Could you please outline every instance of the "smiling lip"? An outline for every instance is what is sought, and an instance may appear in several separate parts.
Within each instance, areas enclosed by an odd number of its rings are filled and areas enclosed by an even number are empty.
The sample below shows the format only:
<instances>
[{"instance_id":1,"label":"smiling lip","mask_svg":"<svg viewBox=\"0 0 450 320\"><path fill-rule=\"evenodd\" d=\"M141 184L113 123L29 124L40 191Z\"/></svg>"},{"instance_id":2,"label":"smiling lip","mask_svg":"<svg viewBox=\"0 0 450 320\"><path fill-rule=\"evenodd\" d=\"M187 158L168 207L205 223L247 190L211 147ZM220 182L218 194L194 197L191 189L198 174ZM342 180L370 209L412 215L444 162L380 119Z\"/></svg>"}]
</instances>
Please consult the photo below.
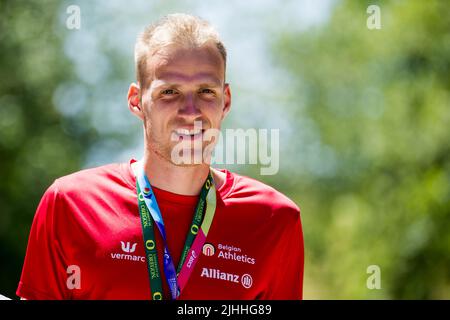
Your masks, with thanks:
<instances>
[{"instance_id":1,"label":"smiling lip","mask_svg":"<svg viewBox=\"0 0 450 320\"><path fill-rule=\"evenodd\" d=\"M174 134L178 137L178 141L183 141L188 140L193 141L201 139L203 135L205 130L203 129L195 128L189 127L191 128L178 128L174 130Z\"/></svg>"}]
</instances>

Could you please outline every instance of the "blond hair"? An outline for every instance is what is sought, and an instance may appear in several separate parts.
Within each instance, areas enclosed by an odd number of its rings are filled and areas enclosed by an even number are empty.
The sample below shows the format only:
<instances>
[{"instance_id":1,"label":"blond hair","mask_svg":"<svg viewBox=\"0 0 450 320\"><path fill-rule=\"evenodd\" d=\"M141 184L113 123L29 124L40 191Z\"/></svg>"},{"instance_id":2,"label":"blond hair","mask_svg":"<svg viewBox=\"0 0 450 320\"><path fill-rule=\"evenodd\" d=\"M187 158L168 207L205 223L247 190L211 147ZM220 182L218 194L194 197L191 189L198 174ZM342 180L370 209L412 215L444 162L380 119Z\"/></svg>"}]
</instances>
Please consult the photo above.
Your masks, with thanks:
<instances>
[{"instance_id":1,"label":"blond hair","mask_svg":"<svg viewBox=\"0 0 450 320\"><path fill-rule=\"evenodd\" d=\"M148 57L154 54L160 49L169 45L177 45L189 48L196 48L204 46L208 43L212 43L215 45L223 59L225 68L227 56L226 49L219 37L218 33L209 22L198 17L186 14L169 14L155 23L146 27L144 31L138 36L135 47L135 61L136 77L142 89L146 87L146 70Z\"/></svg>"}]
</instances>

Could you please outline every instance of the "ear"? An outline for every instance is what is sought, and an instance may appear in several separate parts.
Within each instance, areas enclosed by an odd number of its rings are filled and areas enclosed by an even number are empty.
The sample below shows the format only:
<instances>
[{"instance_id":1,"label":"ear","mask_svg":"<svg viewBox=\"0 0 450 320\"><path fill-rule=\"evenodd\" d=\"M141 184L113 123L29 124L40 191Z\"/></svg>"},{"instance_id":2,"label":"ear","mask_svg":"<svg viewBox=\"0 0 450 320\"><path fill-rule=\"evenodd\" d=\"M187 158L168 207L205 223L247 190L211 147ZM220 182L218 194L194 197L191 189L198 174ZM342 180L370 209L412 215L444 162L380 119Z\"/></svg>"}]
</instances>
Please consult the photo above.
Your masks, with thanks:
<instances>
[{"instance_id":1,"label":"ear","mask_svg":"<svg viewBox=\"0 0 450 320\"><path fill-rule=\"evenodd\" d=\"M142 106L141 108L140 93L140 88L139 84L133 83L132 83L129 88L128 95L128 107L131 112L136 116L142 120L144 120L144 116Z\"/></svg>"},{"instance_id":2,"label":"ear","mask_svg":"<svg viewBox=\"0 0 450 320\"><path fill-rule=\"evenodd\" d=\"M228 83L225 83L224 88L224 105L222 119L224 119L230 110L231 106L231 92L230 87Z\"/></svg>"}]
</instances>

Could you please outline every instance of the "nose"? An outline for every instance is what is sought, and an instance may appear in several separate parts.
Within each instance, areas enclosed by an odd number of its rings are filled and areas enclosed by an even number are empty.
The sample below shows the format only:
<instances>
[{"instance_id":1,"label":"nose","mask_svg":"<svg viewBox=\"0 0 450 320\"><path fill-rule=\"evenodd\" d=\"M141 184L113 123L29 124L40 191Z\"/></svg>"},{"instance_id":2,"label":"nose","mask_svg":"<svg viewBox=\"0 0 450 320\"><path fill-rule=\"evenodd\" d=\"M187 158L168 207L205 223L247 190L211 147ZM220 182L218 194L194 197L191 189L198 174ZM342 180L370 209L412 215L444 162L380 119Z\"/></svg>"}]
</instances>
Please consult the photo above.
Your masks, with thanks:
<instances>
[{"instance_id":1,"label":"nose","mask_svg":"<svg viewBox=\"0 0 450 320\"><path fill-rule=\"evenodd\" d=\"M201 116L201 112L199 108L197 108L195 99L193 94L186 94L182 106L178 111L179 115L184 117L185 119L193 121Z\"/></svg>"}]
</instances>

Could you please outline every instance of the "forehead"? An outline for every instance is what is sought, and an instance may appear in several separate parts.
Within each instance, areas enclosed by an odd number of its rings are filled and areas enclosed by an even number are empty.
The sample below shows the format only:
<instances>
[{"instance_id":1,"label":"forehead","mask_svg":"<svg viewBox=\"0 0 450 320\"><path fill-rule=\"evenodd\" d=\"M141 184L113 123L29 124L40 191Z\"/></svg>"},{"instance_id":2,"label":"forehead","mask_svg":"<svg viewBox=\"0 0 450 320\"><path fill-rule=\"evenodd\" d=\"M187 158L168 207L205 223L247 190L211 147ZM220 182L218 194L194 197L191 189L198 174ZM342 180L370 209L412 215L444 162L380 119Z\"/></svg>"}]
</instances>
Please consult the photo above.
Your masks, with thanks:
<instances>
[{"instance_id":1,"label":"forehead","mask_svg":"<svg viewBox=\"0 0 450 320\"><path fill-rule=\"evenodd\" d=\"M185 48L173 46L169 46L161 49L149 59L147 74L151 76L154 80L166 81L174 83L203 81L224 82L224 62L219 52L215 47L209 46L205 46L197 48Z\"/></svg>"}]
</instances>

